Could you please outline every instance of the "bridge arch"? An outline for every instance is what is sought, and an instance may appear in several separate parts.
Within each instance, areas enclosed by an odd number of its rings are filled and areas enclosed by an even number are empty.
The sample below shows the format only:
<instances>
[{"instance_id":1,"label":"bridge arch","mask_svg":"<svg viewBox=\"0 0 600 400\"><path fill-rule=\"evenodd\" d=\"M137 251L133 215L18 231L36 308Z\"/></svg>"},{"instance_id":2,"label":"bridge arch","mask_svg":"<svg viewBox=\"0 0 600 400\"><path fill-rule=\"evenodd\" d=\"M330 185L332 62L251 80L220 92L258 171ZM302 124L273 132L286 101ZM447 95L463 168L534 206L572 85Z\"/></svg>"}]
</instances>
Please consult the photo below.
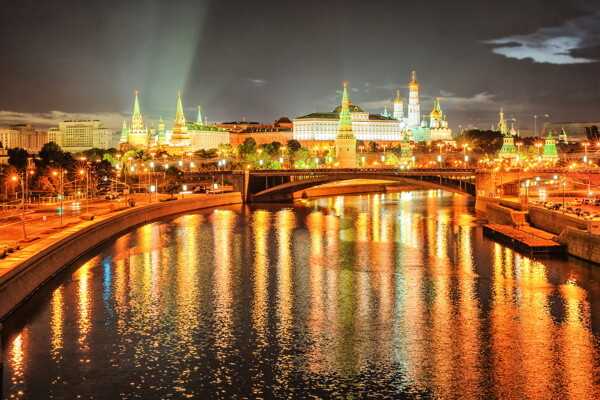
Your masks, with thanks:
<instances>
[{"instance_id":1,"label":"bridge arch","mask_svg":"<svg viewBox=\"0 0 600 400\"><path fill-rule=\"evenodd\" d=\"M373 174L339 173L334 175L331 174L305 177L265 187L250 194L248 201L253 202L262 202L289 201L293 199L294 193L310 188L329 183L363 179L375 182L396 182L410 184L432 189L438 189L466 195L475 195L474 184L464 180L460 180L455 177L429 176L418 176L386 174L376 173Z\"/></svg>"}]
</instances>

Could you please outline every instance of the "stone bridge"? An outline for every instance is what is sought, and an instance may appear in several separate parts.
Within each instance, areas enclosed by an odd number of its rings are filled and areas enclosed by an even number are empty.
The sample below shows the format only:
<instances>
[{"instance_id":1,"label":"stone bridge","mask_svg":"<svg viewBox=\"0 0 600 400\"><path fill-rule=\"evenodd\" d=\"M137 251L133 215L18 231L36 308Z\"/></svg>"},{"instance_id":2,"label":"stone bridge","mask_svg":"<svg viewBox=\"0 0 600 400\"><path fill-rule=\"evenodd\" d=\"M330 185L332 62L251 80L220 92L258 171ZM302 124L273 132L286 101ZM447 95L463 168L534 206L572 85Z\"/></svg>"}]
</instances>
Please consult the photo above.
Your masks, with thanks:
<instances>
[{"instance_id":1,"label":"stone bridge","mask_svg":"<svg viewBox=\"0 0 600 400\"><path fill-rule=\"evenodd\" d=\"M235 191L241 192L245 202L279 202L292 201L294 193L313 187L329 183L357 179L396 182L421 186L426 188L439 189L472 196L497 197L501 191L505 194L516 193L519 182L531 181L537 179L563 179L567 181L600 181L600 171L594 170L575 171L559 168L530 170L518 169L479 169L417 168L409 169L387 168L355 168L351 169L296 169L280 170L210 171L186 172L183 176L184 183L192 185L196 182L205 182L210 181L232 185Z\"/></svg>"}]
</instances>

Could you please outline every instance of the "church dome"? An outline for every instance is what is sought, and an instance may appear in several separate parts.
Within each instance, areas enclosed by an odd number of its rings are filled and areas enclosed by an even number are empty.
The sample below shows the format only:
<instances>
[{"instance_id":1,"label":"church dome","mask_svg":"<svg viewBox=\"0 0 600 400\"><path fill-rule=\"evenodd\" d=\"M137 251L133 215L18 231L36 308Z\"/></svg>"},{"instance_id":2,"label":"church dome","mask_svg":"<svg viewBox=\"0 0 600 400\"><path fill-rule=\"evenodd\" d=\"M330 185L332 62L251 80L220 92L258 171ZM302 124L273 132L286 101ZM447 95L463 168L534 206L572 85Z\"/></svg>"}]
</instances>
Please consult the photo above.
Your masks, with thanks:
<instances>
[{"instance_id":1,"label":"church dome","mask_svg":"<svg viewBox=\"0 0 600 400\"><path fill-rule=\"evenodd\" d=\"M432 110L430 114L430 118L440 118L440 113L435 109L433 110Z\"/></svg>"},{"instance_id":2,"label":"church dome","mask_svg":"<svg viewBox=\"0 0 600 400\"><path fill-rule=\"evenodd\" d=\"M363 110L358 106L357 106L350 102L349 105L349 111L352 112L363 112ZM342 106L338 106L332 111L335 113L340 113L342 108Z\"/></svg>"}]
</instances>

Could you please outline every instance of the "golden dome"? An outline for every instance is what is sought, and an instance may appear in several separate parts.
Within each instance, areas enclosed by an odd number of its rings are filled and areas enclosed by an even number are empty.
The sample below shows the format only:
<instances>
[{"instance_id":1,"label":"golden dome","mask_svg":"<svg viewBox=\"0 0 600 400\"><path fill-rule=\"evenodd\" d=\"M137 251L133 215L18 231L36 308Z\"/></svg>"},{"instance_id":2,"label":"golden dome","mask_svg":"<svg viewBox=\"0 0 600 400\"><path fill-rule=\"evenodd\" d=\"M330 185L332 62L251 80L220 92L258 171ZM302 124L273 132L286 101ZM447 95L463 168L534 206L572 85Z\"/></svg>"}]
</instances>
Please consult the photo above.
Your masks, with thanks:
<instances>
[{"instance_id":1,"label":"golden dome","mask_svg":"<svg viewBox=\"0 0 600 400\"><path fill-rule=\"evenodd\" d=\"M397 90L397 96L395 100L394 99L394 104L399 104L403 103L403 102L400 96L400 92L401 91Z\"/></svg>"},{"instance_id":2,"label":"golden dome","mask_svg":"<svg viewBox=\"0 0 600 400\"><path fill-rule=\"evenodd\" d=\"M419 86L418 81L417 83L416 73L417 72L413 71L412 72L411 82L409 84L409 88L418 88Z\"/></svg>"}]
</instances>

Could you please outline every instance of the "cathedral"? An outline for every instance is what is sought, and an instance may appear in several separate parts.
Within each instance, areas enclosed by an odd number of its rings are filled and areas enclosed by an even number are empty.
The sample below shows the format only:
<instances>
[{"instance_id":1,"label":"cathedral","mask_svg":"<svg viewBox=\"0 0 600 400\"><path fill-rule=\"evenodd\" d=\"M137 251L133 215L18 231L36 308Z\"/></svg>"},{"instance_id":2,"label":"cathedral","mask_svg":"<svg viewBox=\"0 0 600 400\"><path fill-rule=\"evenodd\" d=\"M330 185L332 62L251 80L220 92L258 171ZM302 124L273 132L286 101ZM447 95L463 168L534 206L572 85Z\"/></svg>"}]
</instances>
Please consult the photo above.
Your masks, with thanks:
<instances>
[{"instance_id":1,"label":"cathedral","mask_svg":"<svg viewBox=\"0 0 600 400\"><path fill-rule=\"evenodd\" d=\"M409 85L409 93L407 111L405 115L404 102L400 96L400 91L396 91L396 98L394 98L392 116L388 112L386 106L382 114L364 112L361 107L349 101L349 109L353 132L357 140L368 141L374 141L380 143L400 143L406 136L412 141L424 141L441 140L447 142L453 141L446 117L442 111L439 98L434 101L433 109L428 118L421 115L421 108L419 94L419 84L414 70ZM330 112L316 112L298 117L293 120L293 138L301 142L308 147L324 142L333 142L338 133L341 105Z\"/></svg>"}]
</instances>

